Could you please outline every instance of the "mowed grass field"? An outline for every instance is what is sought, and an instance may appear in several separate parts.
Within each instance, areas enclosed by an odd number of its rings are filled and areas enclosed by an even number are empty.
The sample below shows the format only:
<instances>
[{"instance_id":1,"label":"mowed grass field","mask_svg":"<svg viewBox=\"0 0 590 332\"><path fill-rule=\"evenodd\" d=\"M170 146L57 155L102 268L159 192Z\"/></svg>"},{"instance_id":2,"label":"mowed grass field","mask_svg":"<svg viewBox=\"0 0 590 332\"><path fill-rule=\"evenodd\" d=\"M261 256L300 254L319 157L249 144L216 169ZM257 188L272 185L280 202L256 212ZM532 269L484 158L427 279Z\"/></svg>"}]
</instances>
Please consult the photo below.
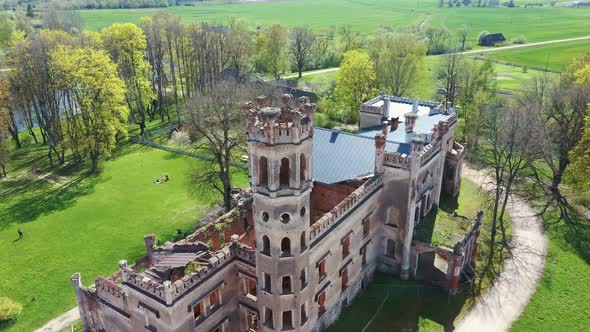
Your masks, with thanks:
<instances>
[{"instance_id":1,"label":"mowed grass field","mask_svg":"<svg viewBox=\"0 0 590 332\"><path fill-rule=\"evenodd\" d=\"M0 327L2 331L30 331L75 306L75 297L69 279L74 272L81 272L85 286L91 285L97 275L108 275L118 269L117 262L121 259L127 259L131 262L145 254L143 235L154 233L162 241L171 240L179 226L185 230L194 225L200 216L218 197L210 190L197 190L190 187L187 180L189 168L202 166L203 161L137 145L127 145L118 149L115 158L104 163L104 171L100 175L90 176L81 171L62 169L46 177L46 148L38 146L23 148L15 162L8 165L9 178L0 181L0 276L0 296L8 296L24 306L23 315L14 325ZM171 181L164 184L153 184L155 178L170 175ZM248 184L245 175L240 172L235 179L238 185ZM18 240L17 231L21 227L24 231L24 239ZM38 167L42 169L41 173L32 172Z\"/></svg>"},{"instance_id":2,"label":"mowed grass field","mask_svg":"<svg viewBox=\"0 0 590 332\"><path fill-rule=\"evenodd\" d=\"M549 240L548 251L544 273L535 293L520 318L513 325L511 331L590 331L590 321L587 316L590 311L590 293L587 288L590 283L590 226L587 220L576 220L572 223L557 222L558 213L554 211L546 214L544 218Z\"/></svg>"},{"instance_id":3,"label":"mowed grass field","mask_svg":"<svg viewBox=\"0 0 590 332\"><path fill-rule=\"evenodd\" d=\"M530 48L487 53L486 57L503 62L512 63L520 65L545 69L562 72L568 64L570 64L574 59L590 53L590 41L581 41Z\"/></svg>"},{"instance_id":4,"label":"mowed grass field","mask_svg":"<svg viewBox=\"0 0 590 332\"><path fill-rule=\"evenodd\" d=\"M531 42L544 41L589 35L590 28L590 8L568 8L552 7L530 8L509 8L505 7L489 8L441 8L437 7L438 0L415 1L411 0L397 0L393 2L388 0L287 0L281 1L250 2L225 4L216 3L191 6L171 7L162 9L133 9L87 10L81 11L82 22L85 29L96 30L114 23L129 22L138 23L141 16L151 16L159 10L165 10L180 16L185 23L205 21L213 23L224 24L235 18L246 19L253 27L278 23L287 26L302 25L325 31L345 25L350 25L354 30L364 33L370 33L379 27L386 25L397 27L417 25L428 17L427 25L437 26L444 25L454 32L465 24L470 30L468 38L474 46L478 35L482 30L503 33L508 40L522 34Z\"/></svg>"}]
</instances>

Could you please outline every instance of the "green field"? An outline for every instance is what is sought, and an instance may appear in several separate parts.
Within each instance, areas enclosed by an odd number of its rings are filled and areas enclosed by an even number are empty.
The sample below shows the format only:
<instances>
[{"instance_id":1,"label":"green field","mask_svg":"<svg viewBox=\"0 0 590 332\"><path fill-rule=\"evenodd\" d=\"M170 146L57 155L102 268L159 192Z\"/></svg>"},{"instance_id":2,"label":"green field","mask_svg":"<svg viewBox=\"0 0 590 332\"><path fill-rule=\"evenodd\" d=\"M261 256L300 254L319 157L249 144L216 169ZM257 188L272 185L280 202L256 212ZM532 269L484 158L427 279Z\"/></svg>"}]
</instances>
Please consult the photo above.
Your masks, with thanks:
<instances>
[{"instance_id":1,"label":"green field","mask_svg":"<svg viewBox=\"0 0 590 332\"><path fill-rule=\"evenodd\" d=\"M194 6L172 7L163 9L180 16L185 23L204 21L223 24L234 18L247 19L254 27L276 23L288 26L301 25L308 26L324 31L344 25L349 25L359 32L368 33L383 25L398 27L418 24L430 14L427 25L437 26L443 24L454 32L463 24L470 28L469 40L474 44L479 33L483 30L491 32L502 32L508 40L522 34L531 42L543 41L588 35L590 27L590 8L567 8L553 7L531 8L509 8L505 7L489 8L438 8L436 0L421 1L405 0L398 0L393 3L388 0L357 0L353 1L329 0L289 0L283 1L256 2L225 4L207 4ZM139 22L140 17L153 15L159 9L114 9L110 10L82 10L81 15L84 27L91 30L96 30L114 23L127 22Z\"/></svg>"},{"instance_id":2,"label":"green field","mask_svg":"<svg viewBox=\"0 0 590 332\"><path fill-rule=\"evenodd\" d=\"M543 276L534 295L518 321L513 324L512 331L590 331L590 321L587 316L590 311L590 293L587 288L590 283L590 226L587 220L577 220L573 223L567 224L561 222L556 224L556 212L546 214L546 226L549 239L548 248L548 255Z\"/></svg>"},{"instance_id":3,"label":"green field","mask_svg":"<svg viewBox=\"0 0 590 332\"><path fill-rule=\"evenodd\" d=\"M8 166L9 178L0 181L0 269L0 296L8 296L24 305L23 316L13 325L7 327L8 331L30 331L75 306L75 298L69 279L73 272L81 272L86 285L92 284L96 275L108 275L117 269L117 261L124 258L133 261L144 254L143 235L154 233L163 241L173 238L178 227L186 229L194 225L202 212L218 199L211 191L190 189L187 179L189 167L199 167L204 162L163 151L135 145L126 145L117 149L114 159L104 163L104 172L97 176L89 176L83 171L65 167L45 177L47 164L44 147L36 146L27 147L18 153L17 160ZM168 173L172 181L160 185L153 184L154 179ZM247 184L246 177L241 174L236 177L238 184ZM18 240L17 231L21 227L24 231L24 240ZM42 172L32 172L40 167Z\"/></svg>"},{"instance_id":4,"label":"green field","mask_svg":"<svg viewBox=\"0 0 590 332\"><path fill-rule=\"evenodd\" d=\"M581 41L537 47L488 53L486 57L503 62L512 63L524 66L542 68L555 71L561 71L576 58L584 55L590 53L590 41Z\"/></svg>"}]
</instances>

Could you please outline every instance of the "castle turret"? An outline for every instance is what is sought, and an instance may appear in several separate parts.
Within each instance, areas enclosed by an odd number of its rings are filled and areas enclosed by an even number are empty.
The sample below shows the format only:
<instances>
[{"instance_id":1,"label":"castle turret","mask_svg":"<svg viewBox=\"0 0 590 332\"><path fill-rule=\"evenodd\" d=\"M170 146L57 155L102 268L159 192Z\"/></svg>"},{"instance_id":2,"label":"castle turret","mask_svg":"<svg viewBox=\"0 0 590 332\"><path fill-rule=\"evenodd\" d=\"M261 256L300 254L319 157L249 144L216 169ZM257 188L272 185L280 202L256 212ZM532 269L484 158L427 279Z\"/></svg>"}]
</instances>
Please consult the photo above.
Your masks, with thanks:
<instances>
[{"instance_id":1,"label":"castle turret","mask_svg":"<svg viewBox=\"0 0 590 332\"><path fill-rule=\"evenodd\" d=\"M305 97L300 98L297 106L292 105L292 95L282 95L282 105L278 107L270 107L265 97L258 97L256 104L250 102L245 104L246 132L248 137L249 171L253 195L254 217L256 233L256 264L258 283L258 307L262 323L261 331L279 331L284 330L309 331L311 327L307 318L311 305L311 287L307 287L309 258L310 196L312 186L311 165L312 161L313 117L315 106Z\"/></svg>"}]
</instances>

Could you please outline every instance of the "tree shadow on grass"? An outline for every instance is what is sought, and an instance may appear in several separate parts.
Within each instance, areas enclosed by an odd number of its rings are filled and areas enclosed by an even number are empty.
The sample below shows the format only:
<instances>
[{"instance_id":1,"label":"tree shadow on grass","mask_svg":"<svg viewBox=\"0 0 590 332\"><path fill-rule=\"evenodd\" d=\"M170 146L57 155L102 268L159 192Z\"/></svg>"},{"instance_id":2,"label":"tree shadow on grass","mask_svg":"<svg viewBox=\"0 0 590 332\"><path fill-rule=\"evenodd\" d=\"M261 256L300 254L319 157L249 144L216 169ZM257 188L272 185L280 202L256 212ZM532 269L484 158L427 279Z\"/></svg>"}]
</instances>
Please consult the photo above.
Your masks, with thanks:
<instances>
[{"instance_id":1,"label":"tree shadow on grass","mask_svg":"<svg viewBox=\"0 0 590 332\"><path fill-rule=\"evenodd\" d=\"M74 205L78 198L93 192L95 185L106 180L102 177L87 173L83 173L71 179L67 182L61 185L46 190L45 181L40 179L30 183L27 191L32 193L21 199L17 199L15 203L10 204L7 208L0 212L0 230L12 223L24 223L32 221L43 215L49 214L58 211L64 210Z\"/></svg>"}]
</instances>

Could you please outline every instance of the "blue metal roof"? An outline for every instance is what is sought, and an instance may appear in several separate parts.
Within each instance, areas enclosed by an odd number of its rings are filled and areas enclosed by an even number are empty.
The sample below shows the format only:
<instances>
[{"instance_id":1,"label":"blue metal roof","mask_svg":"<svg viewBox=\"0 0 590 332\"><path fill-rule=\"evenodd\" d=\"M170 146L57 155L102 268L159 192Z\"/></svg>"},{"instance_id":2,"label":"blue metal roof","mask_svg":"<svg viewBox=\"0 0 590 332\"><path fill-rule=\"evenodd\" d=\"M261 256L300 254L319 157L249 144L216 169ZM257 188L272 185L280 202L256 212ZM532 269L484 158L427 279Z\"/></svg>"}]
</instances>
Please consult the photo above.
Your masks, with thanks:
<instances>
[{"instance_id":1,"label":"blue metal roof","mask_svg":"<svg viewBox=\"0 0 590 332\"><path fill-rule=\"evenodd\" d=\"M371 174L374 172L375 151L375 145L374 138L365 137L347 133L316 127L314 131L313 142L313 176L314 180L328 184L344 181Z\"/></svg>"}]
</instances>

